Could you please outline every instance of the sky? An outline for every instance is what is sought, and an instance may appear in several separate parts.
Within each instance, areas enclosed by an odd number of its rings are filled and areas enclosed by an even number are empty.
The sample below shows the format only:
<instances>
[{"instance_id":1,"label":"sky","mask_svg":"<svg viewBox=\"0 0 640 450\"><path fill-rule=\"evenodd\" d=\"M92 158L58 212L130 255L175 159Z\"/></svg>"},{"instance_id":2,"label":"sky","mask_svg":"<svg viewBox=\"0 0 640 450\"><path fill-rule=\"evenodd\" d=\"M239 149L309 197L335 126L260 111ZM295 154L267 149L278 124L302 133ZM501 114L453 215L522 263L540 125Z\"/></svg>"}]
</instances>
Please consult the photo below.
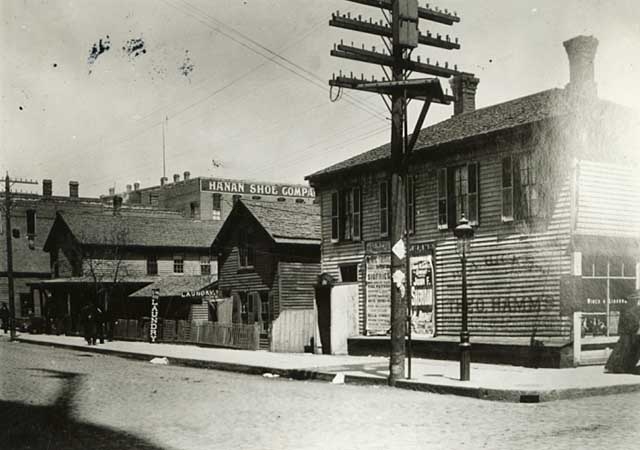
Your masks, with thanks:
<instances>
[{"instance_id":1,"label":"sky","mask_svg":"<svg viewBox=\"0 0 640 450\"><path fill-rule=\"evenodd\" d=\"M331 13L337 10L380 20L380 10L341 0L4 0L0 4L0 171L15 177L53 180L54 194L67 195L69 180L80 181L80 196L97 196L139 181L142 187L158 184L163 174L163 133L166 174L170 179L174 173L302 184L306 175L387 142L390 136L389 114L380 96L346 90L339 101L331 102L327 80L340 71L382 78L381 67L331 57L328 52L339 40L383 48L380 38L328 26ZM450 27L421 20L420 29L460 38L461 50L448 51L422 46L413 53L475 74L480 79L476 106L483 107L554 87L564 87L569 80L568 63L562 42L579 34L597 37L596 78L600 97L640 110L640 7L635 0L483 0L434 0L431 5L456 11L462 21ZM451 117L453 106L433 105L426 120L427 125ZM414 101L409 120L416 120L419 105Z\"/></svg>"}]
</instances>

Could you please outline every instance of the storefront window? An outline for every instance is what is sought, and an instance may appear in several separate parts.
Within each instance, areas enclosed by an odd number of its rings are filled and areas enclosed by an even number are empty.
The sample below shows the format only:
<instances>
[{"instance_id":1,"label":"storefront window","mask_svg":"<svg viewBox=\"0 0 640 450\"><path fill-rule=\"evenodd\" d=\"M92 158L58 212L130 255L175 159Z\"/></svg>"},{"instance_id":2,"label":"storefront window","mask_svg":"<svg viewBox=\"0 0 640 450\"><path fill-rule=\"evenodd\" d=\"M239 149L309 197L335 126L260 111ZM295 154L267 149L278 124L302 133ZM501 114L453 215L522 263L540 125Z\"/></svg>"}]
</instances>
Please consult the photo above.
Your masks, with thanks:
<instances>
[{"instance_id":1,"label":"storefront window","mask_svg":"<svg viewBox=\"0 0 640 450\"><path fill-rule=\"evenodd\" d=\"M618 323L621 310L627 302L628 297L635 289L636 282L635 265L634 258L613 256L587 254L582 256L582 287L583 307L582 335L591 336L609 336L618 334Z\"/></svg>"}]
</instances>

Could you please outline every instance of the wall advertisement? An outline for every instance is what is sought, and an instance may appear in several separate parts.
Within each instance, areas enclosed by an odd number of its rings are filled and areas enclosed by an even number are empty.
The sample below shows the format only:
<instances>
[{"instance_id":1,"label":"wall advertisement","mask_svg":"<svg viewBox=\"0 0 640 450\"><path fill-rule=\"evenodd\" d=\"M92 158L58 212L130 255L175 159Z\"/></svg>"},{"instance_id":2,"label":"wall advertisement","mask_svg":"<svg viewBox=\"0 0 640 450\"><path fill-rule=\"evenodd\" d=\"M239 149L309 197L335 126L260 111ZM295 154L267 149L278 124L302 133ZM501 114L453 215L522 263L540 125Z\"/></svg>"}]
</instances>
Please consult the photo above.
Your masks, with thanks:
<instances>
[{"instance_id":1,"label":"wall advertisement","mask_svg":"<svg viewBox=\"0 0 640 450\"><path fill-rule=\"evenodd\" d=\"M409 265L411 285L411 332L413 336L434 336L434 301L433 276L434 272L433 257L433 249L431 245L427 244L415 244L410 246L409 257Z\"/></svg>"},{"instance_id":2,"label":"wall advertisement","mask_svg":"<svg viewBox=\"0 0 640 450\"><path fill-rule=\"evenodd\" d=\"M365 260L366 280L366 335L384 335L388 333L390 329L390 298L391 294L390 287L391 279L390 281L391 259L389 241L373 241L366 244Z\"/></svg>"}]
</instances>

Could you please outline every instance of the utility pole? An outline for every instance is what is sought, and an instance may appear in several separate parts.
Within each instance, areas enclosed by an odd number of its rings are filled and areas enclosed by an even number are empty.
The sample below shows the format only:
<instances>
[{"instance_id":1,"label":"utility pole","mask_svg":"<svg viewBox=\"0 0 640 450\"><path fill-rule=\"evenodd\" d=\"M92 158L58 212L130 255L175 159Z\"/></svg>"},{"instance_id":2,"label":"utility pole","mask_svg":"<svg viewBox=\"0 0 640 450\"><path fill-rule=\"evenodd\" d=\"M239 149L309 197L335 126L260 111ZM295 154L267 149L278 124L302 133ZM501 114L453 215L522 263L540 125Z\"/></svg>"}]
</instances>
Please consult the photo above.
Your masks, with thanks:
<instances>
[{"instance_id":1,"label":"utility pole","mask_svg":"<svg viewBox=\"0 0 640 450\"><path fill-rule=\"evenodd\" d=\"M350 13L341 15L339 11L333 14L329 24L332 26L379 36L389 53L377 51L373 46L370 51L363 46L345 45L343 41L331 51L331 55L351 60L381 65L386 77L381 82L372 77L370 81L361 74L360 78L341 74L329 81L330 87L355 89L380 94L391 114L391 128L390 201L392 205L390 220L391 272L391 344L388 383L393 386L396 381L405 377L405 338L411 326L410 275L408 271L408 235L406 218L406 189L408 182L409 155L417 140L431 103L450 104L454 98L443 93L438 77L449 77L462 74L456 67L450 69L447 62L442 68L438 62L433 65L428 57L425 65L418 56L416 61L411 60L411 53L421 44L448 50L459 49L458 39L452 40L448 35L444 38L439 34L421 33L417 25L421 19L449 26L461 21L456 13L427 6L419 8L417 0L347 0L355 3L380 8L385 19L380 21L366 20L360 16L352 18ZM411 139L407 134L407 103L413 99L424 101L422 110L416 122ZM412 72L432 75L432 78L408 79ZM391 67L391 74L386 70Z\"/></svg>"},{"instance_id":2,"label":"utility pole","mask_svg":"<svg viewBox=\"0 0 640 450\"><path fill-rule=\"evenodd\" d=\"M13 273L13 259L12 246L13 232L11 228L11 188L12 184L38 184L38 181L18 179L11 179L7 171L5 179L5 205L4 210L5 214L6 236L6 256L7 266L8 298L10 314L10 335L12 341L16 336L15 325L15 299Z\"/></svg>"}]
</instances>

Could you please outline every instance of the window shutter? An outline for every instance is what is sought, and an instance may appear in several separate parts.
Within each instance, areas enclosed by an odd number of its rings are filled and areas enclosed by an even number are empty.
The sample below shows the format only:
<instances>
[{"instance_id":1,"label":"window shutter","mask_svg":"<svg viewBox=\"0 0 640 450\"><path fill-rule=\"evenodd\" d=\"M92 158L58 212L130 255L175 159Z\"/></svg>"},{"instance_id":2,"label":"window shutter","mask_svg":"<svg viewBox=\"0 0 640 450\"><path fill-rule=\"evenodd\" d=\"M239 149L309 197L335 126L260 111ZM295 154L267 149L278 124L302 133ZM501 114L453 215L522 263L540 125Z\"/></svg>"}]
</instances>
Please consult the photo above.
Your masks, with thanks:
<instances>
[{"instance_id":1,"label":"window shutter","mask_svg":"<svg viewBox=\"0 0 640 450\"><path fill-rule=\"evenodd\" d=\"M515 219L522 219L526 218L526 208L525 210L526 203L523 197L522 181L520 171L521 167L520 163L520 159L517 155L512 158L513 194L513 215Z\"/></svg>"},{"instance_id":2,"label":"window shutter","mask_svg":"<svg viewBox=\"0 0 640 450\"><path fill-rule=\"evenodd\" d=\"M353 220L352 218L353 227L352 234L353 240L361 240L361 189L358 187L353 189L353 193L352 206L353 206L352 213Z\"/></svg>"},{"instance_id":3,"label":"window shutter","mask_svg":"<svg viewBox=\"0 0 640 450\"><path fill-rule=\"evenodd\" d=\"M338 192L333 192L331 195L331 240L336 242L339 238L339 197Z\"/></svg>"},{"instance_id":4,"label":"window shutter","mask_svg":"<svg viewBox=\"0 0 640 450\"><path fill-rule=\"evenodd\" d=\"M468 219L471 224L477 225L479 222L479 170L478 163L470 163L468 166Z\"/></svg>"},{"instance_id":5,"label":"window shutter","mask_svg":"<svg viewBox=\"0 0 640 450\"><path fill-rule=\"evenodd\" d=\"M388 184L385 180L379 184L379 212L380 234L382 236L387 236L389 232L389 206L388 202L389 198L389 191Z\"/></svg>"},{"instance_id":6,"label":"window shutter","mask_svg":"<svg viewBox=\"0 0 640 450\"><path fill-rule=\"evenodd\" d=\"M447 194L447 172L446 168L439 168L438 171L437 181L438 187L438 229L447 228L448 213Z\"/></svg>"},{"instance_id":7,"label":"window shutter","mask_svg":"<svg viewBox=\"0 0 640 450\"><path fill-rule=\"evenodd\" d=\"M446 199L447 197L447 228L455 228L460 218L456 217L456 208L455 185L455 167L446 168L447 172L447 182L446 186L447 192Z\"/></svg>"},{"instance_id":8,"label":"window shutter","mask_svg":"<svg viewBox=\"0 0 640 450\"><path fill-rule=\"evenodd\" d=\"M415 194L415 177L410 175L407 178L407 191L406 195L407 201L407 215L406 219L407 229L410 234L415 233L415 219L416 215Z\"/></svg>"},{"instance_id":9,"label":"window shutter","mask_svg":"<svg viewBox=\"0 0 640 450\"><path fill-rule=\"evenodd\" d=\"M508 221L513 220L514 216L513 209L513 183L512 160L511 156L507 156L502 159L502 221Z\"/></svg>"}]
</instances>

